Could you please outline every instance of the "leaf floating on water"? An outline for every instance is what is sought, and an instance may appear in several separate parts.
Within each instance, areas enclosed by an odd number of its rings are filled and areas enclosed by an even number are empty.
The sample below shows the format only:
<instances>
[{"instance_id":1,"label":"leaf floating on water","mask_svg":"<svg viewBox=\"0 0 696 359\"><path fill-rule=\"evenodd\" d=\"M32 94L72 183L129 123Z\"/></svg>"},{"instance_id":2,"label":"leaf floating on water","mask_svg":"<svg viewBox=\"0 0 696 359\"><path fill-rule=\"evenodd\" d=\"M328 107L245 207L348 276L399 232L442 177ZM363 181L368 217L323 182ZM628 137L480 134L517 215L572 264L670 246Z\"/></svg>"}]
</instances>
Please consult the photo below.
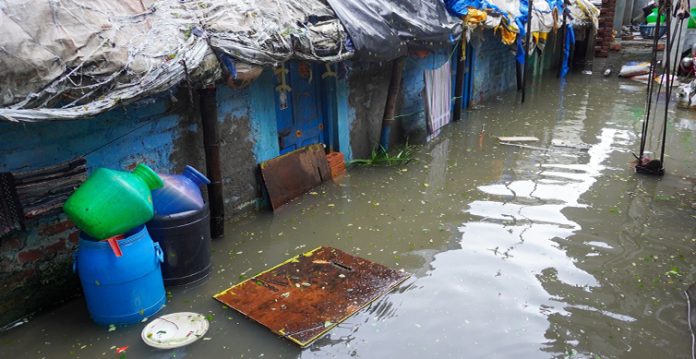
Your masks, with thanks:
<instances>
[{"instance_id":1,"label":"leaf floating on water","mask_svg":"<svg viewBox=\"0 0 696 359\"><path fill-rule=\"evenodd\" d=\"M117 331L115 330L117 329L116 326L113 324L109 324L108 331L109 332Z\"/></svg>"}]
</instances>

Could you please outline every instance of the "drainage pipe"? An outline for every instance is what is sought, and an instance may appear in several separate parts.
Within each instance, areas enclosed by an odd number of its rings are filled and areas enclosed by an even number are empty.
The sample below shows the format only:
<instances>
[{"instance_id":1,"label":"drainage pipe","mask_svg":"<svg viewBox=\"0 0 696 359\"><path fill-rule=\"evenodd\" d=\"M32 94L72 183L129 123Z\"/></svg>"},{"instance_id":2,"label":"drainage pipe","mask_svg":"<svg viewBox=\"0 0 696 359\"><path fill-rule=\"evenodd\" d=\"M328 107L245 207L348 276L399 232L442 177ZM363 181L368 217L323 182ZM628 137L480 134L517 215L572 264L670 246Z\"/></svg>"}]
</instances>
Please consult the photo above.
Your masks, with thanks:
<instances>
[{"instance_id":1,"label":"drainage pipe","mask_svg":"<svg viewBox=\"0 0 696 359\"><path fill-rule=\"evenodd\" d=\"M218 122L216 91L215 86L199 89L200 113L202 124L205 153L206 169L207 176L211 182L208 186L208 193L210 207L211 233L211 238L218 238L223 236L224 232L224 213L223 190L222 175L220 157L220 138Z\"/></svg>"},{"instance_id":2,"label":"drainage pipe","mask_svg":"<svg viewBox=\"0 0 696 359\"><path fill-rule=\"evenodd\" d=\"M405 61L405 57L401 57L393 61L391 77L383 118L380 139L380 145L384 150L388 150L391 139L391 133L394 128L396 107L400 91L404 66Z\"/></svg>"}]
</instances>

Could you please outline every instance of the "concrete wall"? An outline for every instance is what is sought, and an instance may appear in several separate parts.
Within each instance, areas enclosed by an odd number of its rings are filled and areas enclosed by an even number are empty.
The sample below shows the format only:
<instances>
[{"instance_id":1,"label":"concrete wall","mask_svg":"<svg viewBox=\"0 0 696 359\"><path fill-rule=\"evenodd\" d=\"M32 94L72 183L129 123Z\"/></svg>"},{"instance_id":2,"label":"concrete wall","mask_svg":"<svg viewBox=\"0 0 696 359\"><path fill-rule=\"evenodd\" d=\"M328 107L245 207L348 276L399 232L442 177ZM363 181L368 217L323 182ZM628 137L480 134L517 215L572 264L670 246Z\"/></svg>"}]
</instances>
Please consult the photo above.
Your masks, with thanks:
<instances>
[{"instance_id":1,"label":"concrete wall","mask_svg":"<svg viewBox=\"0 0 696 359\"><path fill-rule=\"evenodd\" d=\"M392 70L392 62L384 64L351 64L351 71L347 79L350 132L350 144L352 158L366 158L370 156L372 150L379 145L381 127Z\"/></svg>"},{"instance_id":2,"label":"concrete wall","mask_svg":"<svg viewBox=\"0 0 696 359\"><path fill-rule=\"evenodd\" d=\"M392 62L386 63L358 64L351 64L351 72L345 84L348 92L348 106L347 113L350 126L350 145L352 158L365 158L370 156L372 150L379 145L381 128L392 69ZM433 69L441 67L449 58L451 49L444 49L422 57L408 56L405 61L401 89L396 111L397 117L396 136L402 142L408 139L409 143L421 143L425 141L427 134L424 110L423 93L425 86L423 73L427 69Z\"/></svg>"},{"instance_id":3,"label":"concrete wall","mask_svg":"<svg viewBox=\"0 0 696 359\"><path fill-rule=\"evenodd\" d=\"M511 47L503 44L497 36L496 37L491 29L476 33L478 34L471 42L473 49L473 69L471 100L472 105L480 104L506 91L512 90L516 88L516 68L514 55L511 51Z\"/></svg>"}]
</instances>

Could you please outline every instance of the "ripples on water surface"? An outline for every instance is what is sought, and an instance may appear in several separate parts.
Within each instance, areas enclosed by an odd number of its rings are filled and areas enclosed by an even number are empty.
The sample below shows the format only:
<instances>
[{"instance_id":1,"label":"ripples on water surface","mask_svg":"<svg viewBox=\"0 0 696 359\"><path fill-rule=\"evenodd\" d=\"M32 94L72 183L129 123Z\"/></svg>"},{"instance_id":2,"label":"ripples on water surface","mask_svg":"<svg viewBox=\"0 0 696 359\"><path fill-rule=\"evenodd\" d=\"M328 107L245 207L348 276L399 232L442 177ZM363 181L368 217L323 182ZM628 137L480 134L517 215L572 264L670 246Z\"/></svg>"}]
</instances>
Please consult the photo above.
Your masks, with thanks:
<instances>
[{"instance_id":1,"label":"ripples on water surface","mask_svg":"<svg viewBox=\"0 0 696 359\"><path fill-rule=\"evenodd\" d=\"M112 354L111 346L130 345L129 357L268 357L465 358L469 357L688 358L690 342L683 289L696 279L696 210L691 206L696 200L696 115L678 110L668 136L667 176L660 179L633 175L629 163L642 117L643 88L632 83L576 75L560 93L556 78L543 79L524 106L515 104L514 92L466 114L465 120L448 127L441 136L420 150L415 161L402 168L357 168L339 185L327 184L276 214L259 214L228 225L228 238L215 244L215 272L208 282L193 288L174 290L166 312L192 310L215 315L207 340L173 352L156 352L139 343L139 326L109 332L91 325L79 300L3 336L0 349L10 354L93 357ZM211 295L239 281L240 273L252 274L303 251L325 243L416 275L399 289L351 318L304 352L213 301ZM528 144L539 149L498 145L495 136L538 136L541 142ZM589 145L589 150L553 147L552 141Z\"/></svg>"}]
</instances>

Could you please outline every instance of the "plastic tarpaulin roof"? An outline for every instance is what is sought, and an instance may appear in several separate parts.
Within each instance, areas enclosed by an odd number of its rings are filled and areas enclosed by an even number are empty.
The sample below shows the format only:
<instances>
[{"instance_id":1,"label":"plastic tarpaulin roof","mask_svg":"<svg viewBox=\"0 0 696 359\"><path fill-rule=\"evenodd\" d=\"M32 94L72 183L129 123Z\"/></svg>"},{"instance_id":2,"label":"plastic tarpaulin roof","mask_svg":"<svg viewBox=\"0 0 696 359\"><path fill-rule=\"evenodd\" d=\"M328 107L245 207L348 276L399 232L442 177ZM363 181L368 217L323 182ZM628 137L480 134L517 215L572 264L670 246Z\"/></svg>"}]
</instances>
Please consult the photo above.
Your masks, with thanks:
<instances>
[{"instance_id":1,"label":"plastic tarpaulin roof","mask_svg":"<svg viewBox=\"0 0 696 359\"><path fill-rule=\"evenodd\" d=\"M292 58L326 61L336 61L350 57L353 51L346 48L347 34L331 9L321 0L278 1L274 0L86 0L6 0L0 3L0 29L4 35L0 40L0 65L4 70L0 75L0 119L12 121L32 121L61 120L92 116L141 98L160 93L184 81L197 84L215 81L222 74L214 51L248 63L273 65Z\"/></svg>"},{"instance_id":2,"label":"plastic tarpaulin roof","mask_svg":"<svg viewBox=\"0 0 696 359\"><path fill-rule=\"evenodd\" d=\"M450 45L458 38L461 31L461 21L450 15L447 11L442 0L327 0L349 33L358 58L362 60L387 61L407 54L409 50L435 49Z\"/></svg>"}]
</instances>

